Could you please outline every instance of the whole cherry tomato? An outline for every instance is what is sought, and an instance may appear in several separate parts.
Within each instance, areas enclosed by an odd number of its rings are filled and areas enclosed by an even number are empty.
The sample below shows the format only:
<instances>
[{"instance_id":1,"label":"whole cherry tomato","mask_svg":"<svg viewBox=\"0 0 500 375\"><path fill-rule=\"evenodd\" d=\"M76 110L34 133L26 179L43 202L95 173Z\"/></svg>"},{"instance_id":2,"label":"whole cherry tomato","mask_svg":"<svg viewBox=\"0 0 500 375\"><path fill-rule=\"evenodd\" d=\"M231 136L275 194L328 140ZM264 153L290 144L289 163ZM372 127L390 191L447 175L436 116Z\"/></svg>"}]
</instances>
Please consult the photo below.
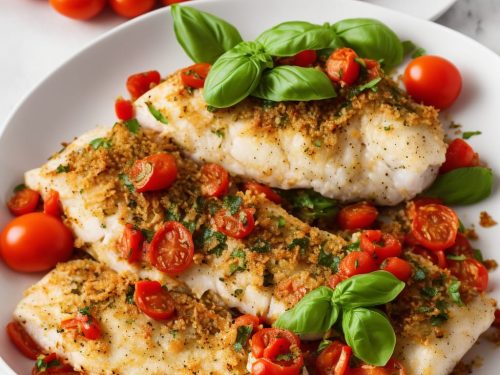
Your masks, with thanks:
<instances>
[{"instance_id":1,"label":"whole cherry tomato","mask_svg":"<svg viewBox=\"0 0 500 375\"><path fill-rule=\"evenodd\" d=\"M66 16L74 19L85 20L92 18L101 12L104 7L106 3L106 0L50 0L50 4L60 13Z\"/></svg>"},{"instance_id":2,"label":"whole cherry tomato","mask_svg":"<svg viewBox=\"0 0 500 375\"><path fill-rule=\"evenodd\" d=\"M109 0L110 5L116 13L124 17L129 18L133 18L145 13L151 10L155 5L155 0Z\"/></svg>"}]
</instances>

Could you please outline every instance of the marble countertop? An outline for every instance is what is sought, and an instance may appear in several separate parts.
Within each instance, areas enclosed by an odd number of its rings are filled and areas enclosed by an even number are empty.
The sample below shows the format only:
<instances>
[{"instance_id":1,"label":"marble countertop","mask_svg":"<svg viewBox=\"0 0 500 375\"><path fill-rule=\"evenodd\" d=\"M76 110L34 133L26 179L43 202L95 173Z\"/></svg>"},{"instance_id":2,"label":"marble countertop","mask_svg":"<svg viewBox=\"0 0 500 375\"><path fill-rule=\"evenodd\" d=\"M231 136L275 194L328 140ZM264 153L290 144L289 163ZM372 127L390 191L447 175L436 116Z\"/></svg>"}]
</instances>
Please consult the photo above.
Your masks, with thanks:
<instances>
[{"instance_id":1,"label":"marble countertop","mask_svg":"<svg viewBox=\"0 0 500 375\"><path fill-rule=\"evenodd\" d=\"M1 70L0 79L0 128L4 125L8 115L19 101L28 93L33 86L80 49L100 35L125 21L108 10L90 22L76 22L56 14L45 0L0 0L0 44L1 48L0 63ZM500 55L500 0L458 0L451 8L435 21L472 37Z\"/></svg>"}]
</instances>

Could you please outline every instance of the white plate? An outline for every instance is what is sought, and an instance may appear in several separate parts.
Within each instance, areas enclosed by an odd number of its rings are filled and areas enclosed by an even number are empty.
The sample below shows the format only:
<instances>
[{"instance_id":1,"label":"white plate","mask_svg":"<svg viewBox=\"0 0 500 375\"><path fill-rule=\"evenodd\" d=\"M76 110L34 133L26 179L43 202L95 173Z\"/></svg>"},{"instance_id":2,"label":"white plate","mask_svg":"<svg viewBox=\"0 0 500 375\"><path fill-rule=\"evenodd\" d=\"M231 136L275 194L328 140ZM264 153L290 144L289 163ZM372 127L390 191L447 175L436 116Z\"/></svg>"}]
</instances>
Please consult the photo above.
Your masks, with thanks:
<instances>
[{"instance_id":1,"label":"white plate","mask_svg":"<svg viewBox=\"0 0 500 375\"><path fill-rule=\"evenodd\" d=\"M454 4L457 0L417 0L419 1L411 0L366 0L367 2L403 12L410 15L429 20L435 20L440 16Z\"/></svg>"},{"instance_id":2,"label":"white plate","mask_svg":"<svg viewBox=\"0 0 500 375\"><path fill-rule=\"evenodd\" d=\"M0 137L0 228L11 218L4 206L13 187L21 181L24 171L42 164L50 154L59 149L61 141L68 140L98 125L111 125L114 121L113 105L115 97L125 93L124 80L132 73L157 68L164 74L191 63L174 38L168 9L162 9L129 22L108 33L60 67L30 93L11 115ZM311 0L306 3L302 0L205 0L191 4L203 10L212 12L236 25L246 39L254 38L263 30L285 20L303 20L320 23L351 17L371 17L379 19L394 29L403 40L410 39L431 53L443 55L456 63L463 75L464 90L449 116L469 130L481 130L484 134L469 141L496 172L500 171L500 160L496 150L500 136L496 111L498 107L497 91L500 86L500 58L471 39L441 26L366 3L341 0ZM22 296L22 291L42 275L27 275L11 272L0 261L0 326L4 327L10 319L13 309ZM458 211L465 224L478 224L479 211L486 210L500 220L500 194L497 188L491 198L478 204ZM18 373L27 374L32 363L24 359L8 341L5 334L0 333L0 356ZM497 252L500 227L485 229L477 227L481 238L475 246L482 249L486 257L494 257ZM486 346L480 346L485 362L477 374L493 374L500 366L500 357L486 353ZM499 271L490 275L493 295L500 299ZM11 370L0 362L0 372L11 374Z\"/></svg>"}]
</instances>

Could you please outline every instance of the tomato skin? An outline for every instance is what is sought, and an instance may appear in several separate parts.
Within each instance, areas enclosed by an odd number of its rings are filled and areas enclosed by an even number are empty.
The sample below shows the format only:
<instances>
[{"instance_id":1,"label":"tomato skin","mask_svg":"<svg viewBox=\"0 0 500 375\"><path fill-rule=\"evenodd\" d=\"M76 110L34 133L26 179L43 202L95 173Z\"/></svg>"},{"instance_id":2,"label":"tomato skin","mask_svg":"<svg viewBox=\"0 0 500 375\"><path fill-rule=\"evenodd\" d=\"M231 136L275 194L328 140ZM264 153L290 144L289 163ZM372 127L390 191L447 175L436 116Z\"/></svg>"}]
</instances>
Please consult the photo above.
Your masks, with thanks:
<instances>
[{"instance_id":1,"label":"tomato skin","mask_svg":"<svg viewBox=\"0 0 500 375\"><path fill-rule=\"evenodd\" d=\"M384 233L379 230L365 230L361 235L360 242L360 246L361 250L365 251L371 254L379 261L381 261L389 257L396 257L400 255L402 251L402 247L400 241L392 235L388 233ZM383 241L383 245L378 243Z\"/></svg>"},{"instance_id":2,"label":"tomato skin","mask_svg":"<svg viewBox=\"0 0 500 375\"><path fill-rule=\"evenodd\" d=\"M92 18L101 12L107 2L104 0L49 0L52 7L61 14L67 17L80 20L86 20Z\"/></svg>"},{"instance_id":3,"label":"tomato skin","mask_svg":"<svg viewBox=\"0 0 500 375\"><path fill-rule=\"evenodd\" d=\"M42 352L41 348L38 345L25 330L23 326L19 322L13 321L8 323L6 327L7 334L11 341L23 355L32 360L36 360Z\"/></svg>"},{"instance_id":4,"label":"tomato skin","mask_svg":"<svg viewBox=\"0 0 500 375\"><path fill-rule=\"evenodd\" d=\"M134 301L137 307L145 314L155 320L166 320L171 318L175 312L175 302L168 291L163 288L159 282L155 281L149 281L140 281L135 284L135 288Z\"/></svg>"},{"instance_id":5,"label":"tomato skin","mask_svg":"<svg viewBox=\"0 0 500 375\"><path fill-rule=\"evenodd\" d=\"M282 58L278 60L278 64L283 65L291 65L295 66L306 67L310 66L315 63L317 59L317 55L316 51L312 50L305 50L300 52L293 56L289 57Z\"/></svg>"},{"instance_id":6,"label":"tomato skin","mask_svg":"<svg viewBox=\"0 0 500 375\"><path fill-rule=\"evenodd\" d=\"M194 245L191 233L181 223L174 221L167 221L155 234L149 246L148 255L150 262L154 267L161 271L170 275L175 275L180 273L187 269L192 263L194 252Z\"/></svg>"},{"instance_id":7,"label":"tomato skin","mask_svg":"<svg viewBox=\"0 0 500 375\"><path fill-rule=\"evenodd\" d=\"M362 202L343 207L339 212L337 216L337 220L339 225L341 229L348 230L362 229L370 227L378 217L378 210L372 205L366 202Z\"/></svg>"},{"instance_id":8,"label":"tomato skin","mask_svg":"<svg viewBox=\"0 0 500 375\"><path fill-rule=\"evenodd\" d=\"M193 88L203 88L204 86L205 80L209 72L211 65L207 63L197 63L181 70L180 74L182 82L187 86Z\"/></svg>"},{"instance_id":9,"label":"tomato skin","mask_svg":"<svg viewBox=\"0 0 500 375\"><path fill-rule=\"evenodd\" d=\"M236 327L243 326L252 326L254 332L257 331L260 325L260 321L259 317L256 316L251 314L245 314L240 316L235 319L235 325Z\"/></svg>"},{"instance_id":10,"label":"tomato skin","mask_svg":"<svg viewBox=\"0 0 500 375\"><path fill-rule=\"evenodd\" d=\"M428 55L416 58L409 63L404 72L403 81L407 91L413 99L424 104L433 106L439 109L444 109L450 107L455 101L460 93L462 85L462 79L459 71L456 66L449 61L441 57L437 56Z\"/></svg>"},{"instance_id":11,"label":"tomato skin","mask_svg":"<svg viewBox=\"0 0 500 375\"><path fill-rule=\"evenodd\" d=\"M26 188L16 192L8 201L7 206L10 212L15 216L19 216L27 214L35 211L37 207L40 200L40 195L37 191L30 189Z\"/></svg>"},{"instance_id":12,"label":"tomato skin","mask_svg":"<svg viewBox=\"0 0 500 375\"><path fill-rule=\"evenodd\" d=\"M263 328L254 334L251 339L251 345L252 353L255 358L262 358L265 354L265 350L274 338L283 338L289 341L291 345L296 345L294 346L300 347L300 339L292 332L284 329L276 328Z\"/></svg>"},{"instance_id":13,"label":"tomato skin","mask_svg":"<svg viewBox=\"0 0 500 375\"><path fill-rule=\"evenodd\" d=\"M246 182L244 185L244 190L249 190L253 192L255 194L264 194L267 199L277 204L281 204L282 202L281 196L269 187L255 182Z\"/></svg>"},{"instance_id":14,"label":"tomato skin","mask_svg":"<svg viewBox=\"0 0 500 375\"><path fill-rule=\"evenodd\" d=\"M190 0L162 0L162 1L165 6L169 6L173 4L185 2Z\"/></svg>"},{"instance_id":15,"label":"tomato skin","mask_svg":"<svg viewBox=\"0 0 500 375\"><path fill-rule=\"evenodd\" d=\"M91 315L78 313L75 318L70 318L62 321L60 326L64 329L73 329L78 328L83 334L86 339L91 340L97 340L101 338L102 333L99 325L96 320Z\"/></svg>"},{"instance_id":16,"label":"tomato skin","mask_svg":"<svg viewBox=\"0 0 500 375\"><path fill-rule=\"evenodd\" d=\"M282 366L278 364L274 363L267 359L263 358L258 359L252 364L251 375L300 375L304 362L302 354L292 365L288 366Z\"/></svg>"},{"instance_id":17,"label":"tomato skin","mask_svg":"<svg viewBox=\"0 0 500 375\"><path fill-rule=\"evenodd\" d=\"M450 247L454 244L458 232L459 222L457 215L452 209L440 204L428 204L417 208L412 223L412 228L411 233L417 242L426 248L435 251L444 250Z\"/></svg>"},{"instance_id":18,"label":"tomato skin","mask_svg":"<svg viewBox=\"0 0 500 375\"><path fill-rule=\"evenodd\" d=\"M339 48L334 51L326 61L326 73L332 81L348 86L352 85L359 77L360 69L360 65L355 60L357 56L356 52L349 48Z\"/></svg>"},{"instance_id":19,"label":"tomato skin","mask_svg":"<svg viewBox=\"0 0 500 375\"><path fill-rule=\"evenodd\" d=\"M161 77L159 72L155 70L134 74L128 77L126 84L127 89L131 96L132 100L135 100L151 89L153 87L160 83Z\"/></svg>"},{"instance_id":20,"label":"tomato skin","mask_svg":"<svg viewBox=\"0 0 500 375\"><path fill-rule=\"evenodd\" d=\"M63 211L62 205L60 201L60 197L58 192L54 190L50 190L44 202L44 206L43 211L46 214L57 218L61 218Z\"/></svg>"},{"instance_id":21,"label":"tomato skin","mask_svg":"<svg viewBox=\"0 0 500 375\"><path fill-rule=\"evenodd\" d=\"M467 167L471 167L478 166L480 162L478 155L469 144L462 139L458 138L452 141L448 146L446 153L446 157L445 161L441 166L440 173L445 173L455 169Z\"/></svg>"},{"instance_id":22,"label":"tomato skin","mask_svg":"<svg viewBox=\"0 0 500 375\"><path fill-rule=\"evenodd\" d=\"M177 166L175 157L170 154L164 153L158 153L146 157L142 159L136 160L129 173L129 177L137 192L155 191L169 188L175 181L177 177Z\"/></svg>"},{"instance_id":23,"label":"tomato skin","mask_svg":"<svg viewBox=\"0 0 500 375\"><path fill-rule=\"evenodd\" d=\"M17 271L24 272L37 272L50 270L59 262L67 261L71 256L73 248L73 234L61 221L51 216L41 213L35 212L18 217L8 223L0 234L0 252L6 264L11 268Z\"/></svg>"},{"instance_id":24,"label":"tomato skin","mask_svg":"<svg viewBox=\"0 0 500 375\"><path fill-rule=\"evenodd\" d=\"M406 260L396 257L389 257L383 261L380 268L391 273L401 281L406 282L410 279L412 273L412 269L410 265Z\"/></svg>"},{"instance_id":25,"label":"tomato skin","mask_svg":"<svg viewBox=\"0 0 500 375\"><path fill-rule=\"evenodd\" d=\"M119 243L119 249L122 256L124 258L131 264L138 262L141 258L144 239L144 235L142 234L141 230L137 229L131 224L127 223Z\"/></svg>"},{"instance_id":26,"label":"tomato skin","mask_svg":"<svg viewBox=\"0 0 500 375\"><path fill-rule=\"evenodd\" d=\"M362 251L353 251L345 256L341 261L339 267L339 272L347 278L355 275L369 273L374 271L378 269L377 264L370 253Z\"/></svg>"},{"instance_id":27,"label":"tomato skin","mask_svg":"<svg viewBox=\"0 0 500 375\"><path fill-rule=\"evenodd\" d=\"M489 278L488 271L482 263L475 259L468 258L462 261L456 261L448 259L448 267L451 273L455 276L464 284L468 287L476 289L479 292L483 292L487 290L488 286Z\"/></svg>"},{"instance_id":28,"label":"tomato skin","mask_svg":"<svg viewBox=\"0 0 500 375\"><path fill-rule=\"evenodd\" d=\"M217 164L213 163L209 163L204 165L201 169L201 174L200 178L201 186L201 191L204 196L209 197L221 197L227 193L229 188L229 175L227 171L221 166Z\"/></svg>"},{"instance_id":29,"label":"tomato skin","mask_svg":"<svg viewBox=\"0 0 500 375\"><path fill-rule=\"evenodd\" d=\"M153 8L155 4L155 0L109 0L109 2L114 11L119 15L126 18L133 18L145 13L149 11Z\"/></svg>"},{"instance_id":30,"label":"tomato skin","mask_svg":"<svg viewBox=\"0 0 500 375\"><path fill-rule=\"evenodd\" d=\"M131 101L125 99L121 97L120 97L116 99L115 104L115 113L118 119L125 121L127 121L133 118L134 116L134 109Z\"/></svg>"},{"instance_id":31,"label":"tomato skin","mask_svg":"<svg viewBox=\"0 0 500 375\"><path fill-rule=\"evenodd\" d=\"M320 353L316 360L316 364L315 365L318 375L343 375L348 373L349 367L349 363L352 352L352 348L338 341L334 341Z\"/></svg>"},{"instance_id":32,"label":"tomato skin","mask_svg":"<svg viewBox=\"0 0 500 375\"><path fill-rule=\"evenodd\" d=\"M382 75L382 72L379 61L368 59L364 59L364 61L366 68L368 76L368 80L372 80Z\"/></svg>"},{"instance_id":33,"label":"tomato skin","mask_svg":"<svg viewBox=\"0 0 500 375\"><path fill-rule=\"evenodd\" d=\"M218 230L228 236L238 239L242 239L248 236L253 230L255 226L254 216L253 218L254 209L245 208L239 210L235 215L231 215L226 209L222 209L217 212L214 217L215 224Z\"/></svg>"}]
</instances>

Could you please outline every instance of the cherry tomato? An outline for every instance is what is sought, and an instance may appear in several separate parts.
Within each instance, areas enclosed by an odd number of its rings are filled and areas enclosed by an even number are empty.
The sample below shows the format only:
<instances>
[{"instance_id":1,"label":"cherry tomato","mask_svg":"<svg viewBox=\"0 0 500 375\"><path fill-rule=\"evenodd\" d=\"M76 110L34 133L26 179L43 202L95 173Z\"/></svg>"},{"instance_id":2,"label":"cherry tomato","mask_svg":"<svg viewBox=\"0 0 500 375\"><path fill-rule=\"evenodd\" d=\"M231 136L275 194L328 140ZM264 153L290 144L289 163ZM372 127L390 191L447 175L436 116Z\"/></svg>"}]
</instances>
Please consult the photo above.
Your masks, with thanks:
<instances>
[{"instance_id":1,"label":"cherry tomato","mask_svg":"<svg viewBox=\"0 0 500 375\"><path fill-rule=\"evenodd\" d=\"M281 204L282 201L281 196L269 187L264 185L259 184L255 182L246 182L244 185L244 189L252 191L255 194L264 194L267 199L277 204Z\"/></svg>"},{"instance_id":2,"label":"cherry tomato","mask_svg":"<svg viewBox=\"0 0 500 375\"><path fill-rule=\"evenodd\" d=\"M127 259L130 264L135 263L139 261L142 255L142 251L144 239L144 235L142 234L141 230L137 229L131 224L126 224L121 239L119 243L119 250L123 258Z\"/></svg>"},{"instance_id":3,"label":"cherry tomato","mask_svg":"<svg viewBox=\"0 0 500 375\"><path fill-rule=\"evenodd\" d=\"M104 0L49 0L52 7L65 16L69 17L74 19L85 20L92 18L101 12L107 2Z\"/></svg>"},{"instance_id":4,"label":"cherry tomato","mask_svg":"<svg viewBox=\"0 0 500 375\"><path fill-rule=\"evenodd\" d=\"M462 83L462 79L459 71L456 66L449 61L441 57L428 55L419 57L411 61L406 68L404 73L403 80L407 91L412 98L419 102L441 109L445 109L453 104L461 91Z\"/></svg>"},{"instance_id":5,"label":"cherry tomato","mask_svg":"<svg viewBox=\"0 0 500 375\"><path fill-rule=\"evenodd\" d=\"M396 257L400 255L402 251L402 247L400 241L392 235L388 233L384 233L379 230L365 230L361 235L360 242L360 246L361 250L365 251L371 254L379 261L381 261L389 257Z\"/></svg>"},{"instance_id":6,"label":"cherry tomato","mask_svg":"<svg viewBox=\"0 0 500 375\"><path fill-rule=\"evenodd\" d=\"M355 204L344 207L340 210L337 216L337 220L341 229L348 230L362 229L370 227L374 222L378 216L378 212L376 208L372 205L368 203L364 202L360 202Z\"/></svg>"},{"instance_id":7,"label":"cherry tomato","mask_svg":"<svg viewBox=\"0 0 500 375\"><path fill-rule=\"evenodd\" d=\"M180 273L187 269L192 263L194 252L194 245L191 233L181 223L174 221L168 221L156 232L149 246L148 254L151 264L159 270L170 275L175 275Z\"/></svg>"},{"instance_id":8,"label":"cherry tomato","mask_svg":"<svg viewBox=\"0 0 500 375\"><path fill-rule=\"evenodd\" d=\"M97 321L91 315L87 314L78 313L76 317L64 320L61 323L61 327L64 329L74 329L78 328L83 334L86 339L92 340L96 340L100 339L101 335L101 329Z\"/></svg>"},{"instance_id":9,"label":"cherry tomato","mask_svg":"<svg viewBox=\"0 0 500 375\"><path fill-rule=\"evenodd\" d=\"M276 328L263 328L254 334L251 339L251 345L252 353L255 358L260 358L265 356L266 350L273 341L278 338L283 338L289 341L291 347L293 345L300 348L300 339L292 332L287 330Z\"/></svg>"},{"instance_id":10,"label":"cherry tomato","mask_svg":"<svg viewBox=\"0 0 500 375\"><path fill-rule=\"evenodd\" d=\"M412 269L410 265L407 261L397 257L389 257L383 261L380 268L391 273L400 280L404 282L407 282L411 276L412 272Z\"/></svg>"},{"instance_id":11,"label":"cherry tomato","mask_svg":"<svg viewBox=\"0 0 500 375\"><path fill-rule=\"evenodd\" d=\"M442 200L437 198L422 197L418 197L409 202L407 209L407 213L408 217L412 220L415 218L416 212L416 211L419 207L424 206L428 204L442 204ZM417 244L417 242L416 241L413 245Z\"/></svg>"},{"instance_id":12,"label":"cherry tomato","mask_svg":"<svg viewBox=\"0 0 500 375\"><path fill-rule=\"evenodd\" d=\"M494 326L498 328L500 328L500 309L496 309L495 314L495 321L494 319L493 326Z\"/></svg>"},{"instance_id":13,"label":"cherry tomato","mask_svg":"<svg viewBox=\"0 0 500 375\"><path fill-rule=\"evenodd\" d=\"M134 110L132 102L121 97L119 97L115 102L115 111L117 118L124 121L128 121L134 117Z\"/></svg>"},{"instance_id":14,"label":"cherry tomato","mask_svg":"<svg viewBox=\"0 0 500 375\"><path fill-rule=\"evenodd\" d=\"M180 3L185 2L190 0L162 0L163 4L166 6L168 6L176 3Z\"/></svg>"},{"instance_id":15,"label":"cherry tomato","mask_svg":"<svg viewBox=\"0 0 500 375\"><path fill-rule=\"evenodd\" d=\"M362 365L358 367L350 369L348 374L351 375L407 375L406 371L403 365L399 362L393 359L391 359L384 367L367 365Z\"/></svg>"},{"instance_id":16,"label":"cherry tomato","mask_svg":"<svg viewBox=\"0 0 500 375\"><path fill-rule=\"evenodd\" d=\"M446 249L446 252L450 254L457 255L463 255L469 258L474 258L474 251L469 241L463 234L459 233L458 232L456 238L455 242L452 247Z\"/></svg>"},{"instance_id":17,"label":"cherry tomato","mask_svg":"<svg viewBox=\"0 0 500 375\"><path fill-rule=\"evenodd\" d=\"M188 67L180 71L181 79L186 86L193 88L203 88L205 81L211 67L211 65L207 63L198 63Z\"/></svg>"},{"instance_id":18,"label":"cherry tomato","mask_svg":"<svg viewBox=\"0 0 500 375\"><path fill-rule=\"evenodd\" d=\"M256 360L252 365L251 371L251 375L301 375L304 362L302 354L295 359L295 361L290 365L282 365L274 363L269 360L265 358L261 358Z\"/></svg>"},{"instance_id":19,"label":"cherry tomato","mask_svg":"<svg viewBox=\"0 0 500 375\"><path fill-rule=\"evenodd\" d=\"M316 370L319 375L343 375L347 373L349 368L349 363L352 352L352 348L338 341L334 341L320 353L316 361Z\"/></svg>"},{"instance_id":20,"label":"cherry tomato","mask_svg":"<svg viewBox=\"0 0 500 375\"><path fill-rule=\"evenodd\" d=\"M43 357L40 356L34 366L31 373L33 375L56 375L54 374L63 375L78 375L83 373L74 370L72 366L63 362L54 352L50 354Z\"/></svg>"},{"instance_id":21,"label":"cherry tomato","mask_svg":"<svg viewBox=\"0 0 500 375\"><path fill-rule=\"evenodd\" d=\"M441 250L439 251L432 251L417 245L412 247L411 250L413 252L427 258L428 259L436 265L441 268L447 268L447 262L445 253Z\"/></svg>"},{"instance_id":22,"label":"cherry tomato","mask_svg":"<svg viewBox=\"0 0 500 375\"><path fill-rule=\"evenodd\" d=\"M228 193L229 185L229 175L227 171L221 166L213 163L203 165L201 169L201 175L200 179L201 185L201 190L203 195L209 197L216 197L218 198Z\"/></svg>"},{"instance_id":23,"label":"cherry tomato","mask_svg":"<svg viewBox=\"0 0 500 375\"><path fill-rule=\"evenodd\" d=\"M427 248L434 251L443 250L453 245L456 238L459 226L459 221L457 216L453 210L443 205L437 204L427 204L416 209L415 216L412 223L412 229L411 233L417 242Z\"/></svg>"},{"instance_id":24,"label":"cherry tomato","mask_svg":"<svg viewBox=\"0 0 500 375\"><path fill-rule=\"evenodd\" d=\"M217 212L214 217L215 224L218 230L228 236L239 239L247 237L253 230L255 226L253 214L255 210L247 208L245 209L240 209L235 215L231 215L229 211L225 209L222 209Z\"/></svg>"},{"instance_id":25,"label":"cherry tomato","mask_svg":"<svg viewBox=\"0 0 500 375\"><path fill-rule=\"evenodd\" d=\"M51 216L37 212L24 215L16 218L9 223L7 225L0 234L0 252L4 260L9 267L17 271L26 272L35 272L46 271L54 267L57 263L66 261L70 258L73 248L73 236L70 230L59 220Z\"/></svg>"},{"instance_id":26,"label":"cherry tomato","mask_svg":"<svg viewBox=\"0 0 500 375\"><path fill-rule=\"evenodd\" d=\"M380 65L378 61L369 59L364 59L364 61L368 77L367 77L370 81L382 75L382 73Z\"/></svg>"},{"instance_id":27,"label":"cherry tomato","mask_svg":"<svg viewBox=\"0 0 500 375\"><path fill-rule=\"evenodd\" d=\"M134 74L128 77L126 84L128 90L131 96L132 100L135 100L151 89L153 87L160 83L161 77L159 72L155 70L150 71Z\"/></svg>"},{"instance_id":28,"label":"cherry tomato","mask_svg":"<svg viewBox=\"0 0 500 375\"><path fill-rule=\"evenodd\" d=\"M157 153L136 161L130 170L129 177L137 192L155 191L169 188L175 181L177 177L177 166L175 157L166 153Z\"/></svg>"},{"instance_id":29,"label":"cherry tomato","mask_svg":"<svg viewBox=\"0 0 500 375\"><path fill-rule=\"evenodd\" d=\"M150 11L155 6L155 0L109 0L109 2L114 11L119 15L128 18L133 18Z\"/></svg>"},{"instance_id":30,"label":"cherry tomato","mask_svg":"<svg viewBox=\"0 0 500 375\"><path fill-rule=\"evenodd\" d=\"M378 269L377 264L370 253L362 251L353 251L345 256L340 263L339 268L340 273L348 278L355 275L360 274L364 274L372 272Z\"/></svg>"},{"instance_id":31,"label":"cherry tomato","mask_svg":"<svg viewBox=\"0 0 500 375\"><path fill-rule=\"evenodd\" d=\"M156 281L140 281L135 284L134 302L139 309L148 316L156 320L165 320L171 318L175 312L175 302L168 291L162 287L160 283Z\"/></svg>"},{"instance_id":32,"label":"cherry tomato","mask_svg":"<svg viewBox=\"0 0 500 375\"><path fill-rule=\"evenodd\" d=\"M446 153L446 158L440 169L440 173L445 173L455 169L467 167L473 167L479 165L479 156L468 143L461 139L457 138L452 141L448 146Z\"/></svg>"},{"instance_id":33,"label":"cherry tomato","mask_svg":"<svg viewBox=\"0 0 500 375\"><path fill-rule=\"evenodd\" d=\"M278 62L281 65L291 65L303 67L308 67L315 63L317 59L317 55L316 51L312 50L304 50L291 57L287 57L279 59Z\"/></svg>"},{"instance_id":34,"label":"cherry tomato","mask_svg":"<svg viewBox=\"0 0 500 375\"><path fill-rule=\"evenodd\" d=\"M41 349L38 345L25 330L23 326L19 322L13 321L8 323L6 327L7 334L11 341L23 355L32 360L36 360L41 353Z\"/></svg>"},{"instance_id":35,"label":"cherry tomato","mask_svg":"<svg viewBox=\"0 0 500 375\"><path fill-rule=\"evenodd\" d=\"M30 213L35 211L38 205L40 199L40 195L37 191L30 189L26 188L16 192L10 199L7 204L9 210L14 216L19 216Z\"/></svg>"},{"instance_id":36,"label":"cherry tomato","mask_svg":"<svg viewBox=\"0 0 500 375\"><path fill-rule=\"evenodd\" d=\"M62 205L60 201L60 197L58 192L54 190L50 190L44 202L44 207L43 212L48 215L58 218L61 218L63 211Z\"/></svg>"},{"instance_id":37,"label":"cherry tomato","mask_svg":"<svg viewBox=\"0 0 500 375\"><path fill-rule=\"evenodd\" d=\"M260 319L257 316L249 314L245 314L240 316L235 319L235 325L236 327L243 326L251 326L253 327L253 331L257 331L259 327L260 323Z\"/></svg>"},{"instance_id":38,"label":"cherry tomato","mask_svg":"<svg viewBox=\"0 0 500 375\"><path fill-rule=\"evenodd\" d=\"M330 79L335 82L340 82L340 83L348 86L353 84L358 78L360 70L360 65L355 60L357 56L356 52L349 48L339 48L334 51L326 61L326 72Z\"/></svg>"},{"instance_id":39,"label":"cherry tomato","mask_svg":"<svg viewBox=\"0 0 500 375\"><path fill-rule=\"evenodd\" d=\"M479 292L483 292L487 290L489 278L488 271L482 263L475 259L468 258L462 261L456 261L448 259L448 267L451 273L459 279L464 284L469 287L474 288Z\"/></svg>"}]
</instances>

